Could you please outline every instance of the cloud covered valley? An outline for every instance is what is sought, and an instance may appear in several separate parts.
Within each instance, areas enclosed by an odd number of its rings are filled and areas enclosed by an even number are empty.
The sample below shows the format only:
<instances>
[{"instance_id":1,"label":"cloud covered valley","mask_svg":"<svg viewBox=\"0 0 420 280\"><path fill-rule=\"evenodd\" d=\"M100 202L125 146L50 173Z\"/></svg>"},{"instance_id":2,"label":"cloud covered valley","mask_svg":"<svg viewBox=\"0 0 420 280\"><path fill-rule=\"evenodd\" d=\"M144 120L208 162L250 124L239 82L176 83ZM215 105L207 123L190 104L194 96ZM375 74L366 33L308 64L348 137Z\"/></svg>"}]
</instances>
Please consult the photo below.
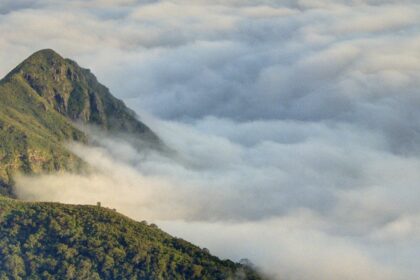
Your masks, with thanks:
<instances>
[{"instance_id":1,"label":"cloud covered valley","mask_svg":"<svg viewBox=\"0 0 420 280\"><path fill-rule=\"evenodd\" d=\"M166 154L137 148L128 139L103 136L92 130L91 135L98 145L90 147L69 143L69 148L92 166L92 172L82 175L64 173L34 177L17 177L16 193L22 199L94 205L98 201L135 219L157 223L164 230L206 248L220 257L235 259L248 258L266 273L278 279L415 279L420 277L417 261L420 256L420 132L420 53L420 7L417 1L368 0L350 1L206 1L153 1L119 0L61 1L39 0L35 1L3 1L0 5L0 58L2 75L35 49L52 48L87 67L153 129L174 153Z\"/></svg>"}]
</instances>

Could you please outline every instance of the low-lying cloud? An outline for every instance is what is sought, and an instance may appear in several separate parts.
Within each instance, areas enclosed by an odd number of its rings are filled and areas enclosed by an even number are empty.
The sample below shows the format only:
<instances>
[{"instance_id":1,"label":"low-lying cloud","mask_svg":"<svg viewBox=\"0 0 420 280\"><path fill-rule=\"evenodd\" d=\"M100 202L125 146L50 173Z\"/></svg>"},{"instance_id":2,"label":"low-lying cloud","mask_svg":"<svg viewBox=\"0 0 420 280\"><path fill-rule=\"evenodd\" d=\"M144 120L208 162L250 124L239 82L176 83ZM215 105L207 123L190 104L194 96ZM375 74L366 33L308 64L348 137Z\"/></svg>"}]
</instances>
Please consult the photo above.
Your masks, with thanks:
<instances>
[{"instance_id":1,"label":"low-lying cloud","mask_svg":"<svg viewBox=\"0 0 420 280\"><path fill-rule=\"evenodd\" d=\"M52 48L88 67L120 98L137 111L177 154L170 157L156 153L139 152L124 139L99 137L99 147L70 146L96 170L88 175L62 174L18 179L17 192L22 198L77 203L102 203L138 219L154 221L170 232L208 248L219 256L237 259L247 257L268 272L282 279L415 279L420 277L417 264L420 226L420 174L420 109L419 81L420 63L419 3L415 0L370 0L230 1L186 0L160 1L123 0L57 1L46 0L28 1L3 1L0 5L0 72L1 76L37 48Z\"/></svg>"},{"instance_id":2,"label":"low-lying cloud","mask_svg":"<svg viewBox=\"0 0 420 280\"><path fill-rule=\"evenodd\" d=\"M150 120L160 136L176 153L170 156L152 152L143 153L124 140L92 136L101 144L96 148L72 145L71 149L96 169L89 175L62 174L34 177L20 177L17 181L17 195L23 199L95 204L99 200L105 206L116 209L136 219L156 222L170 232L210 249L219 256L237 259L247 257L267 272L282 279L307 279L309 274L314 279L338 279L348 277L355 279L405 279L417 276L415 260L418 253L415 246L418 242L419 220L418 188L420 160L389 153L381 136L356 127L284 121L241 123L215 118L209 118L188 125L168 121Z\"/></svg>"}]
</instances>

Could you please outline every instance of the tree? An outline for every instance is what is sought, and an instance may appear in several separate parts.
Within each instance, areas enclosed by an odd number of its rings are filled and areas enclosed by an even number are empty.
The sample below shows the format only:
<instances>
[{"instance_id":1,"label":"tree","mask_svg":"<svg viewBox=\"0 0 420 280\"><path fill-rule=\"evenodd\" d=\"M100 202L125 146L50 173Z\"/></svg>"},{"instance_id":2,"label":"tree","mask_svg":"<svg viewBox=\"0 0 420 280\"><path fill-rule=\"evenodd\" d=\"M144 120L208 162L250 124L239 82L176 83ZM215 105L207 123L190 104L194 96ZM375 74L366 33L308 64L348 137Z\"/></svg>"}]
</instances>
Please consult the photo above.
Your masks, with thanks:
<instances>
[{"instance_id":1,"label":"tree","mask_svg":"<svg viewBox=\"0 0 420 280\"><path fill-rule=\"evenodd\" d=\"M18 255L13 254L13 255L8 256L6 259L6 267L10 273L14 280L15 279L23 279L21 278L25 276L25 267L23 259Z\"/></svg>"}]
</instances>

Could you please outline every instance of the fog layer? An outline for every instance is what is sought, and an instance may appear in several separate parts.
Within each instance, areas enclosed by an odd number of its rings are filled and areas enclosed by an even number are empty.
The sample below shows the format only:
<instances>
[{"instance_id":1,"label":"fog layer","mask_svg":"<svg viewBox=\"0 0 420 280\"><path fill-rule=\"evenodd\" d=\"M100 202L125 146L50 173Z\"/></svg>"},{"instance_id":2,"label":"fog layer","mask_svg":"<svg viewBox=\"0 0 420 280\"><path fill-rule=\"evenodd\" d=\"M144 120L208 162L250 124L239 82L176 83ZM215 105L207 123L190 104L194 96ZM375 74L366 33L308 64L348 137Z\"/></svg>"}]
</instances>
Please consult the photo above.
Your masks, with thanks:
<instances>
[{"instance_id":1,"label":"fog layer","mask_svg":"<svg viewBox=\"0 0 420 280\"><path fill-rule=\"evenodd\" d=\"M0 70L2 75L35 50L48 47L89 67L114 94L125 101L176 153L172 157L137 150L124 139L96 137L101 146L91 148L72 144L70 148L96 169L89 175L62 174L33 178L19 177L16 191L21 198L79 203L95 203L99 201L136 219L154 221L169 232L208 248L217 255L236 259L247 257L265 271L283 279L413 279L420 277L418 266L420 239L420 109L420 52L420 7L417 1L370 0L230 1L155 1L119 0L62 1L39 0L35 1L3 1L0 5Z\"/></svg>"}]
</instances>

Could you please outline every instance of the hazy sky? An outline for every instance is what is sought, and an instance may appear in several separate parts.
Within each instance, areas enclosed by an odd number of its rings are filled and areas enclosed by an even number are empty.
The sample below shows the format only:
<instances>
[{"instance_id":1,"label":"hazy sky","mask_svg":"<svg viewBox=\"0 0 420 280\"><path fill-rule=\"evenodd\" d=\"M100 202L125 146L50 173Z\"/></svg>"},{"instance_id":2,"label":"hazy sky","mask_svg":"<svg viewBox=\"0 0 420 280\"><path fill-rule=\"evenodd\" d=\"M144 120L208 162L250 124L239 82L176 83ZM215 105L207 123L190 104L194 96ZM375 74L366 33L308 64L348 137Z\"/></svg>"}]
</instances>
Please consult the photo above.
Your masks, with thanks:
<instances>
[{"instance_id":1,"label":"hazy sky","mask_svg":"<svg viewBox=\"0 0 420 280\"><path fill-rule=\"evenodd\" d=\"M63 175L18 179L18 190L22 198L79 203L94 203L98 200L139 220L155 221L168 232L210 249L212 253L237 260L246 256L268 273L282 279L420 279L418 264L420 254L420 1L365 0L237 1L198 0L148 1L124 0L58 1L50 0L0 2L0 76L4 75L22 60L38 49L50 48L88 68L118 97L122 99L178 153L178 158L169 159L157 154L137 153L125 140L100 138L103 148L91 148L75 145L70 147L98 169L91 176Z\"/></svg>"}]
</instances>

